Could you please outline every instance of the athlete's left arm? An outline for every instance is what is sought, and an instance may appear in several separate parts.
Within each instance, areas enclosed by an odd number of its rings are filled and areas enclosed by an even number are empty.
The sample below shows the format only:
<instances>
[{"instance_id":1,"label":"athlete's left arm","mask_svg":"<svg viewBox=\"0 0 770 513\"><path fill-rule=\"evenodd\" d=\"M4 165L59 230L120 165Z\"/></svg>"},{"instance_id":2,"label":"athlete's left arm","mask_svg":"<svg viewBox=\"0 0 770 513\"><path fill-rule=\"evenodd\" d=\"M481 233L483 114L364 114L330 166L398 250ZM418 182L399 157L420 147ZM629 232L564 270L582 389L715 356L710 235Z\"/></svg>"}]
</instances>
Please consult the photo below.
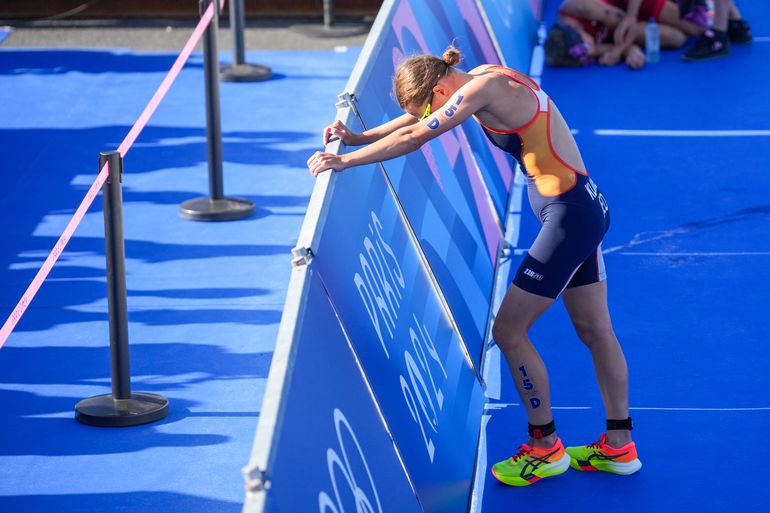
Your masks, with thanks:
<instances>
[{"instance_id":1,"label":"athlete's left arm","mask_svg":"<svg viewBox=\"0 0 770 513\"><path fill-rule=\"evenodd\" d=\"M474 79L458 89L440 109L421 122L398 129L387 136L367 146L347 154L335 155L323 152L316 152L307 162L308 167L313 176L330 169L339 171L352 167L393 159L419 149L425 143L458 125L487 105L488 89L483 87L485 79Z\"/></svg>"}]
</instances>

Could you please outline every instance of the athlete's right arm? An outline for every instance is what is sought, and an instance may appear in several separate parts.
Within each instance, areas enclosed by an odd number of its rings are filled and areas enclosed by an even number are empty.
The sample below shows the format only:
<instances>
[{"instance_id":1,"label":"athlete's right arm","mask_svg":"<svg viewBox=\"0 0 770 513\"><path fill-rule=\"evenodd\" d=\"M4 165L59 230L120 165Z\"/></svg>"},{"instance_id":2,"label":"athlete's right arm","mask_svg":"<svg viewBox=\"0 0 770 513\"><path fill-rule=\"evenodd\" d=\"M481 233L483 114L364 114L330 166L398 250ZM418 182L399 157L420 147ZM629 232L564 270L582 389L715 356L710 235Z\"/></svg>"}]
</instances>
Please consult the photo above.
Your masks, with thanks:
<instances>
[{"instance_id":1,"label":"athlete's right arm","mask_svg":"<svg viewBox=\"0 0 770 513\"><path fill-rule=\"evenodd\" d=\"M356 146L369 144L378 140L401 128L417 123L418 119L409 114L404 114L388 122L361 133L357 133L353 132L340 121L336 121L324 130L323 142L325 146L334 137L341 139L344 144L351 146Z\"/></svg>"}]
</instances>

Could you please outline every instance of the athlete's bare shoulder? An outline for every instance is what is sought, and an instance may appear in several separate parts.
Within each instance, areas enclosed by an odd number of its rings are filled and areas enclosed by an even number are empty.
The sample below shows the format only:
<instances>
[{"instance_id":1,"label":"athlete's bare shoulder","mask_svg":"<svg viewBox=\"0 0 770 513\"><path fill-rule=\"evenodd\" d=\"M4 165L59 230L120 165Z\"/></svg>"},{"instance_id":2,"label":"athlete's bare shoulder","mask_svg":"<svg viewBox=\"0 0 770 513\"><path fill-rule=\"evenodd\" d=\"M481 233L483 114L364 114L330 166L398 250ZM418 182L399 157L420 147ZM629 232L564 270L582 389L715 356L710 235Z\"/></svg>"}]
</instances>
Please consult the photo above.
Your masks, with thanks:
<instances>
[{"instance_id":1,"label":"athlete's bare shoulder","mask_svg":"<svg viewBox=\"0 0 770 513\"><path fill-rule=\"evenodd\" d=\"M474 75L483 75L496 68L499 68L499 65L489 64L482 64L469 71L469 74Z\"/></svg>"},{"instance_id":2,"label":"athlete's bare shoulder","mask_svg":"<svg viewBox=\"0 0 770 513\"><path fill-rule=\"evenodd\" d=\"M474 89L479 92L490 96L490 100L504 93L509 87L510 78L500 73L500 66L487 64L476 67L468 73L474 78L471 82L474 86Z\"/></svg>"}]
</instances>

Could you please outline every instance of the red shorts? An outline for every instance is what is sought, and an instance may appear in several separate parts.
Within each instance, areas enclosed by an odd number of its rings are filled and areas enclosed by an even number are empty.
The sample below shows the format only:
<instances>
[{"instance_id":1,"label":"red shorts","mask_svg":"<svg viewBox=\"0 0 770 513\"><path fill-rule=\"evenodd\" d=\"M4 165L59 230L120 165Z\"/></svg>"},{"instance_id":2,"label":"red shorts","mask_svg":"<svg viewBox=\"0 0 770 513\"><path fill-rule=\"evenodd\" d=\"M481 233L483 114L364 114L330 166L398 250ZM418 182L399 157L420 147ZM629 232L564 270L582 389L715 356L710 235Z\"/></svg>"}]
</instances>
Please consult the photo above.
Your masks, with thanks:
<instances>
[{"instance_id":1,"label":"red shorts","mask_svg":"<svg viewBox=\"0 0 770 513\"><path fill-rule=\"evenodd\" d=\"M637 19L640 21L646 21L651 18L658 20L661 12L667 0L642 0ZM626 11L628 4L628 0L602 0L604 3L618 7Z\"/></svg>"}]
</instances>

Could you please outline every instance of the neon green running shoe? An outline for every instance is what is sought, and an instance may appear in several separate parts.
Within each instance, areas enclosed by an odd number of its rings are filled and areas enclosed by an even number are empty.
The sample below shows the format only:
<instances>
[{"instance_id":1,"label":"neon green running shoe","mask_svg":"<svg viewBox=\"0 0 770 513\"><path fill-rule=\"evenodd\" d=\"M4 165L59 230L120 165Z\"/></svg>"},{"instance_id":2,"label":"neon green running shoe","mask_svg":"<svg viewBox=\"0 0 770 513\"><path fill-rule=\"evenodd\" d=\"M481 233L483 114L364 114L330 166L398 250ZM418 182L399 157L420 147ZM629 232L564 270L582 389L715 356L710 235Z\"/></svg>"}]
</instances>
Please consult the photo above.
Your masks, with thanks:
<instances>
[{"instance_id":1,"label":"neon green running shoe","mask_svg":"<svg viewBox=\"0 0 770 513\"><path fill-rule=\"evenodd\" d=\"M629 475L635 473L641 468L642 464L638 457L634 441L619 448L614 448L606 444L606 434L602 434L599 441L583 446L567 447L566 451L571 459L570 464L574 469L582 471L604 471L622 475Z\"/></svg>"},{"instance_id":2,"label":"neon green running shoe","mask_svg":"<svg viewBox=\"0 0 770 513\"><path fill-rule=\"evenodd\" d=\"M491 470L496 479L503 483L513 486L526 486L538 481L543 478L563 474L570 467L570 457L566 452L561 440L557 439L554 445L549 448L536 447L523 444L519 447L517 454L506 460L494 464Z\"/></svg>"}]
</instances>

